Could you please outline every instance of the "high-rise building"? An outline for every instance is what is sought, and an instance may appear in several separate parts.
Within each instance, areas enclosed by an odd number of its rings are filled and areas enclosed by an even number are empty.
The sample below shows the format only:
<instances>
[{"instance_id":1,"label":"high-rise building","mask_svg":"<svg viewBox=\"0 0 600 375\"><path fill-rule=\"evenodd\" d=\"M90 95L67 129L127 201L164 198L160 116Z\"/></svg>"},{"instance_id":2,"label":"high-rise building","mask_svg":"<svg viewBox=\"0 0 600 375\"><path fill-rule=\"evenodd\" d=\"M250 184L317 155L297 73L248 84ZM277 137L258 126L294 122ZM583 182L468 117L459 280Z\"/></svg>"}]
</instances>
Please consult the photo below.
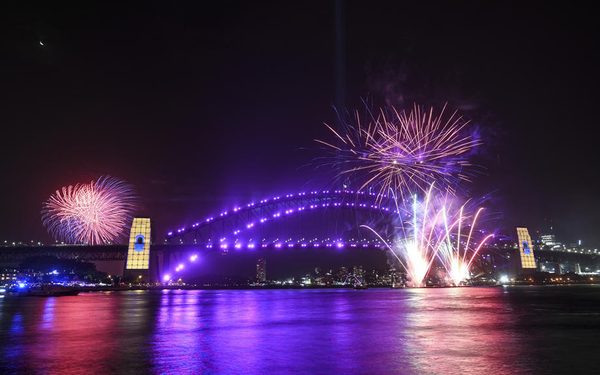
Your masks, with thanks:
<instances>
[{"instance_id":1,"label":"high-rise building","mask_svg":"<svg viewBox=\"0 0 600 375\"><path fill-rule=\"evenodd\" d=\"M256 281L259 283L265 283L266 281L266 258L263 257L258 260L256 267Z\"/></svg>"},{"instance_id":2,"label":"high-rise building","mask_svg":"<svg viewBox=\"0 0 600 375\"><path fill-rule=\"evenodd\" d=\"M518 243L522 269L536 269L536 264L534 256L534 251L532 246L532 242L527 228L521 227L517 227Z\"/></svg>"},{"instance_id":3,"label":"high-rise building","mask_svg":"<svg viewBox=\"0 0 600 375\"><path fill-rule=\"evenodd\" d=\"M552 225L550 225L546 231L540 236L540 241L542 245L553 250L562 250L563 246L563 244L556 239L556 236Z\"/></svg>"},{"instance_id":4,"label":"high-rise building","mask_svg":"<svg viewBox=\"0 0 600 375\"><path fill-rule=\"evenodd\" d=\"M543 245L548 245L546 246L553 247L556 243L556 238L554 234L544 234L539 237L541 237L541 241Z\"/></svg>"}]
</instances>

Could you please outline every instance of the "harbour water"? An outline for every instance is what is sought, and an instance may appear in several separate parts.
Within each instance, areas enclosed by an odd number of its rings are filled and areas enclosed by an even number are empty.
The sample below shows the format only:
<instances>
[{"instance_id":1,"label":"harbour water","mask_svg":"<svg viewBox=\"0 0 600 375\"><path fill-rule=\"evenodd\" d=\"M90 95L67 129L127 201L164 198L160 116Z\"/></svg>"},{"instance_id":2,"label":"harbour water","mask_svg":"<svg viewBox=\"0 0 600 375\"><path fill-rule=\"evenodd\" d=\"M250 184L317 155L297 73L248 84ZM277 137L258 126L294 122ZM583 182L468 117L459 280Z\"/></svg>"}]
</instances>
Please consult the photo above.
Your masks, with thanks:
<instances>
[{"instance_id":1,"label":"harbour water","mask_svg":"<svg viewBox=\"0 0 600 375\"><path fill-rule=\"evenodd\" d=\"M600 285L580 286L393 289L230 290L178 290L81 293L77 296L51 297L6 297L0 299L0 373L85 374L123 373L190 374L208 373L251 374L309 373L314 374L439 374L600 373Z\"/></svg>"}]
</instances>

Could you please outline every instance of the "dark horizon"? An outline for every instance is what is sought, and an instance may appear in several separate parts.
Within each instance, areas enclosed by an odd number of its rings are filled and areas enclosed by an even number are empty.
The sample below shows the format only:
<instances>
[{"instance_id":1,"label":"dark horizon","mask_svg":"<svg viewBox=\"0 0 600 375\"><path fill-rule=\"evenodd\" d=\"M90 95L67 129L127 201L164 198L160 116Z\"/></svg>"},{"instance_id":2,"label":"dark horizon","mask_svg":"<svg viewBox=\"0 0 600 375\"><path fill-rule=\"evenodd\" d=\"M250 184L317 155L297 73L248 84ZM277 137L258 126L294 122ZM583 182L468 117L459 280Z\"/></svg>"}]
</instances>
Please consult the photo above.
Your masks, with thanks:
<instances>
[{"instance_id":1,"label":"dark horizon","mask_svg":"<svg viewBox=\"0 0 600 375\"><path fill-rule=\"evenodd\" d=\"M598 76L597 34L592 6L504 3L484 4L473 2L412 4L344 2L344 70L336 53L335 1L296 4L272 2L167 5L157 2L138 4L77 3L62 7L52 4L14 4L2 6L4 58L0 65L3 88L1 117L2 135L0 241L50 240L40 220L41 203L58 188L110 174L134 185L142 201L139 214L153 217L155 238L161 239L167 231L232 206L274 195L333 184L330 174L311 166L321 151L313 139L329 137L323 122L336 122L334 106L345 102L346 109L363 109L363 100L377 107L389 104L408 107L413 103L456 106L480 130L484 142L477 159L487 168L470 187L473 197L491 194L488 206L497 218L493 225L506 229L527 225L533 234L552 225L563 243L584 240L583 246L600 244L600 198L597 193L600 175L594 134ZM335 76L344 74L343 101Z\"/></svg>"}]
</instances>

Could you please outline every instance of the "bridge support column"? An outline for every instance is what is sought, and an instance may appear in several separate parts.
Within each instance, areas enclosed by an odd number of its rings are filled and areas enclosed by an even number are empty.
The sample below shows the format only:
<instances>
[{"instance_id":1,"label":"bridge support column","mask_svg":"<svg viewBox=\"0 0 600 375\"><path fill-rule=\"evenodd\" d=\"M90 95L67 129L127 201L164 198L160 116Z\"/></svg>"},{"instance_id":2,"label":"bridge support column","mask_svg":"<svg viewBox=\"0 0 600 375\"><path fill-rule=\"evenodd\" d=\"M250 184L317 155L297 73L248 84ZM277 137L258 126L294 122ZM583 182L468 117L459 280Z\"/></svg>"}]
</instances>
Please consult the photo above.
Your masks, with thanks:
<instances>
[{"instance_id":1,"label":"bridge support column","mask_svg":"<svg viewBox=\"0 0 600 375\"><path fill-rule=\"evenodd\" d=\"M124 277L127 281L136 282L149 282L150 275L149 271L150 261L150 238L151 230L149 218L134 218L132 223L129 240L127 258L125 268Z\"/></svg>"}]
</instances>

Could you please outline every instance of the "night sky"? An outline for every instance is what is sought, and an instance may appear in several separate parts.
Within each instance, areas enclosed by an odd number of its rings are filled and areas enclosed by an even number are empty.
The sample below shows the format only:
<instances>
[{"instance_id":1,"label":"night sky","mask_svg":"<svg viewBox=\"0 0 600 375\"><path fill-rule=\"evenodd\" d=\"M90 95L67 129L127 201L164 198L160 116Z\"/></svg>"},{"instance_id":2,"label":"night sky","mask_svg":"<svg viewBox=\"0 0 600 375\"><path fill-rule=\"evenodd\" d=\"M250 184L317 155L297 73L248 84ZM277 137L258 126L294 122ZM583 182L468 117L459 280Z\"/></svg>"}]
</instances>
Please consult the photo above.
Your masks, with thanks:
<instances>
[{"instance_id":1,"label":"night sky","mask_svg":"<svg viewBox=\"0 0 600 375\"><path fill-rule=\"evenodd\" d=\"M346 108L363 108L363 100L374 105L449 104L473 120L486 142L477 160L487 168L471 187L473 196L492 195L489 207L501 217L495 226L508 230L519 224L541 231L551 222L563 242L584 239L584 245L600 244L600 211L598 138L598 23L592 5L540 2L398 2L348 1L343 8L344 60L336 60L335 1L290 2L219 2L130 2L126 4L102 2L45 3L15 2L1 5L0 111L1 147L0 239L13 241L50 240L40 221L41 203L59 187L111 174L133 184L141 198L140 214L152 216L159 239L168 230L235 204L307 188L333 184L327 170L315 170L313 159L323 153L313 139L330 137L322 122L335 122L336 88L343 91ZM345 66L345 87L336 84L335 76Z\"/></svg>"}]
</instances>

